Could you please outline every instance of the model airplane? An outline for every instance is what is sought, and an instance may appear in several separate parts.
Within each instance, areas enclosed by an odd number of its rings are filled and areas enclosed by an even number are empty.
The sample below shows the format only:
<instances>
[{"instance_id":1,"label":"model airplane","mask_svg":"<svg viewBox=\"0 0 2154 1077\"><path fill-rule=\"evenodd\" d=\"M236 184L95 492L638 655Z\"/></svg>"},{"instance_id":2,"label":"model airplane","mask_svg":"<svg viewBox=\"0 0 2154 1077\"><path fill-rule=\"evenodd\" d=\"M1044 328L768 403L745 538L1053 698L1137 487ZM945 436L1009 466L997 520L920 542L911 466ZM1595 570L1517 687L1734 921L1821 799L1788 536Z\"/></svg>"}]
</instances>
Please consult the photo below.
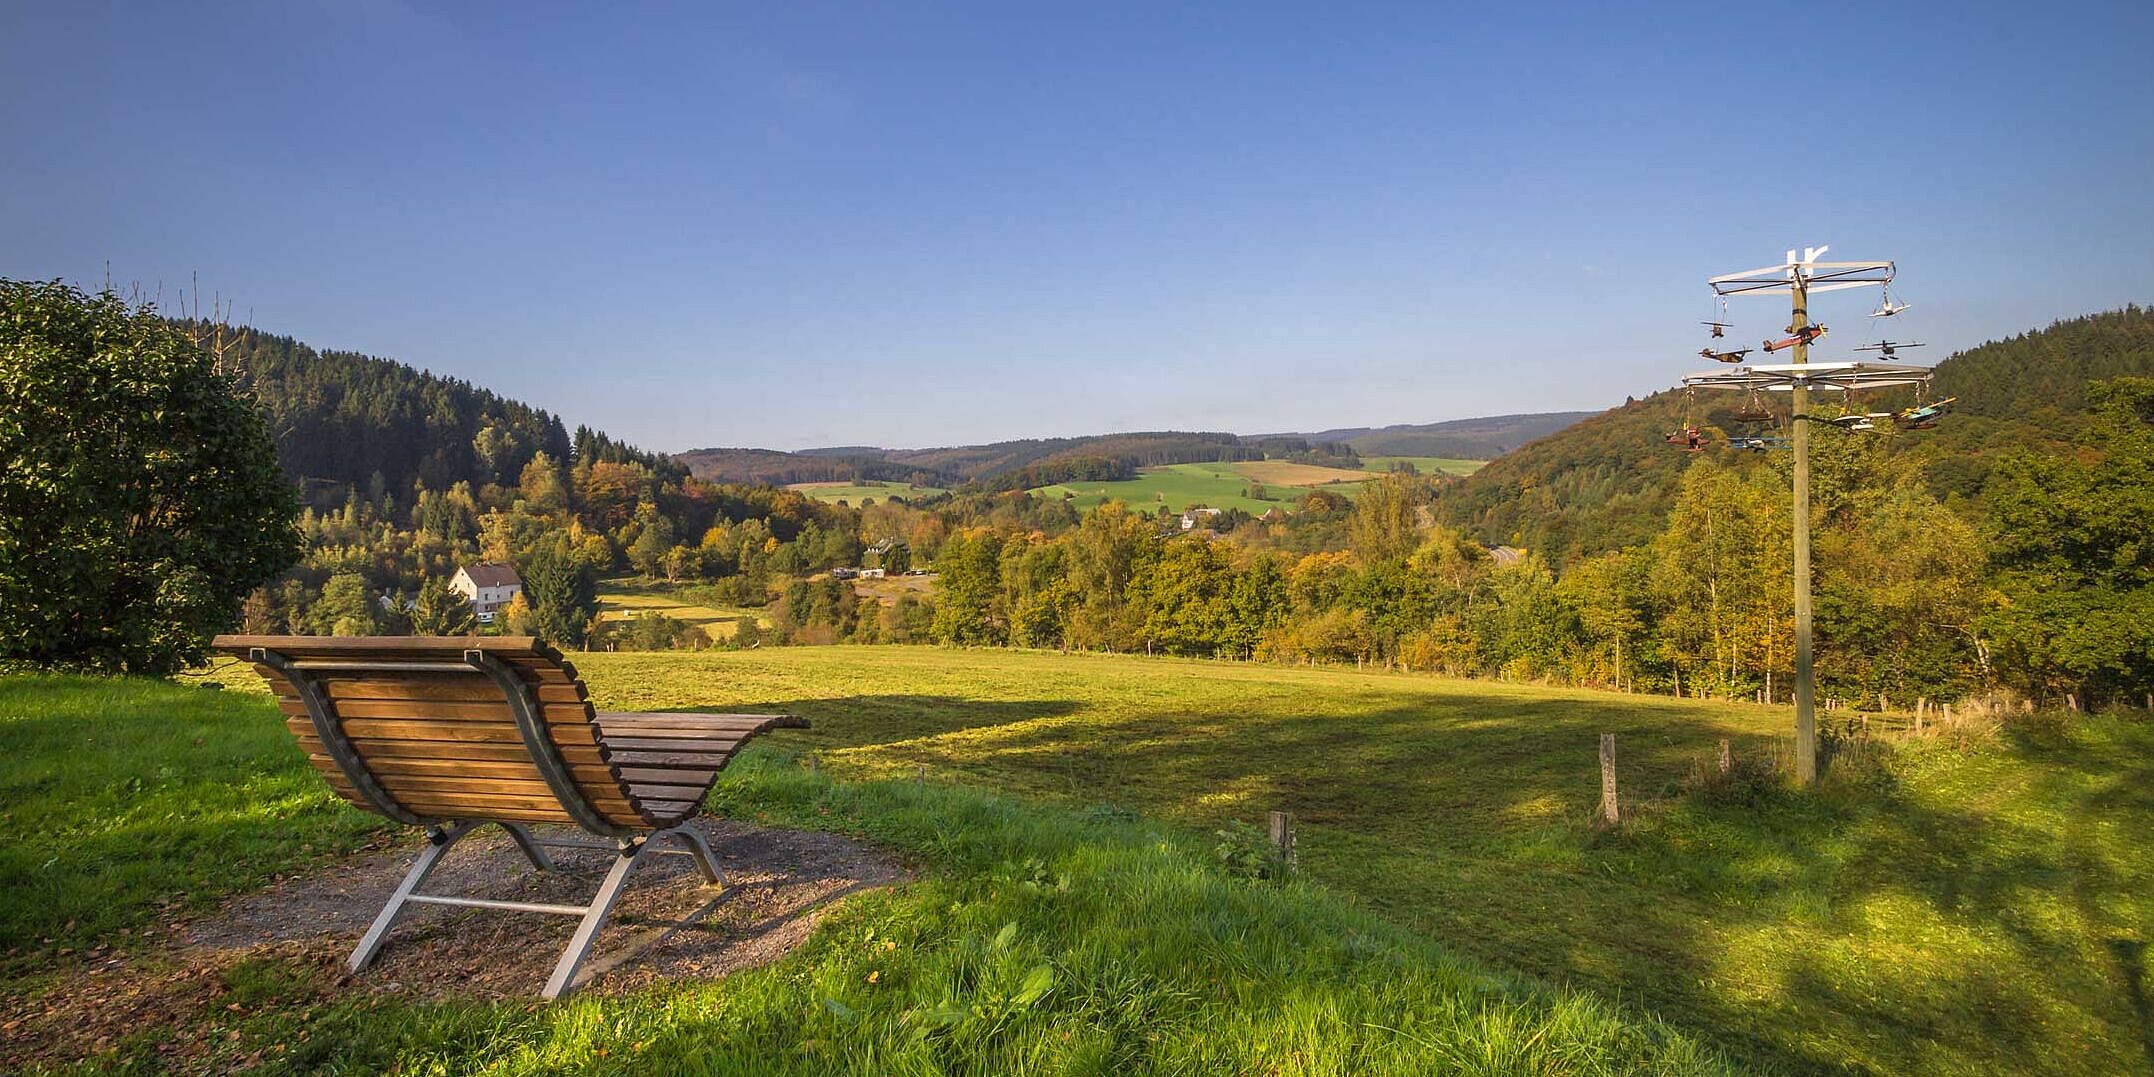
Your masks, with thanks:
<instances>
[{"instance_id":1,"label":"model airplane","mask_svg":"<svg viewBox=\"0 0 2154 1077\"><path fill-rule=\"evenodd\" d=\"M1752 350L1747 348L1728 352L1717 352L1708 347L1701 350L1699 354L1703 357L1716 361L1726 363L1739 363Z\"/></svg>"},{"instance_id":2,"label":"model airplane","mask_svg":"<svg viewBox=\"0 0 2154 1077\"><path fill-rule=\"evenodd\" d=\"M1771 436L1750 436L1731 439L1730 444L1732 448L1757 452L1765 452L1785 446L1785 438Z\"/></svg>"},{"instance_id":3,"label":"model airplane","mask_svg":"<svg viewBox=\"0 0 2154 1077\"><path fill-rule=\"evenodd\" d=\"M1793 335L1779 341L1767 341L1763 343L1764 350L1770 353L1801 344L1809 344L1825 335L1829 331L1825 325L1812 325L1793 331Z\"/></svg>"},{"instance_id":4,"label":"model airplane","mask_svg":"<svg viewBox=\"0 0 2154 1077\"><path fill-rule=\"evenodd\" d=\"M1679 431L1669 433L1665 438L1666 443L1684 449L1689 452L1698 452L1707 447L1705 435L1697 426L1690 425Z\"/></svg>"},{"instance_id":5,"label":"model airplane","mask_svg":"<svg viewBox=\"0 0 2154 1077\"><path fill-rule=\"evenodd\" d=\"M1908 303L1895 303L1887 296L1881 303L1880 307L1871 313L1869 317L1888 317L1897 315L1910 307Z\"/></svg>"},{"instance_id":6,"label":"model airplane","mask_svg":"<svg viewBox=\"0 0 2154 1077\"><path fill-rule=\"evenodd\" d=\"M1699 323L1710 328L1711 336L1716 339L1724 337L1727 329L1731 327L1731 323L1712 321Z\"/></svg>"},{"instance_id":7,"label":"model airplane","mask_svg":"<svg viewBox=\"0 0 2154 1077\"><path fill-rule=\"evenodd\" d=\"M1934 427L1939 419L1951 411L1956 402L1956 396L1925 404L1903 409L1892 416L1895 425L1904 430L1920 430Z\"/></svg>"},{"instance_id":8,"label":"model airplane","mask_svg":"<svg viewBox=\"0 0 2154 1077\"><path fill-rule=\"evenodd\" d=\"M1889 360L1894 357L1898 349L1921 347L1926 345L1920 342L1901 343L1888 340L1881 340L1875 344L1858 347L1858 351L1879 351L1882 358Z\"/></svg>"},{"instance_id":9,"label":"model airplane","mask_svg":"<svg viewBox=\"0 0 2154 1077\"><path fill-rule=\"evenodd\" d=\"M1804 415L1799 418L1837 427L1843 430L1860 432L1876 430L1876 421L1893 419L1896 413L1883 412L1879 413L1850 413L1828 418Z\"/></svg>"}]
</instances>

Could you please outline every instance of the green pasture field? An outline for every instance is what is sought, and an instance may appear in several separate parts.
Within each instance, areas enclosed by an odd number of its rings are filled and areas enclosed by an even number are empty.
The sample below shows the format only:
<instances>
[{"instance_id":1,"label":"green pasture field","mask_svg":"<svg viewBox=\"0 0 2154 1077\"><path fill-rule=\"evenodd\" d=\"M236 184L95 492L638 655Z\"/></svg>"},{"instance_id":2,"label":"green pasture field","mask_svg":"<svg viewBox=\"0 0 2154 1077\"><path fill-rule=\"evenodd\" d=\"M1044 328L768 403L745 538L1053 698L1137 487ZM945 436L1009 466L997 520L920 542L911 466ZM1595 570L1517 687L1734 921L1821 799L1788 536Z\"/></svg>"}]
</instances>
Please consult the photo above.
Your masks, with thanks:
<instances>
[{"instance_id":1,"label":"green pasture field","mask_svg":"<svg viewBox=\"0 0 2154 1077\"><path fill-rule=\"evenodd\" d=\"M1419 456L1366 456L1362 458L1365 470L1380 472L1389 471L1396 462L1410 462L1423 474L1445 474L1459 476L1470 475L1486 464L1485 460Z\"/></svg>"},{"instance_id":2,"label":"green pasture field","mask_svg":"<svg viewBox=\"0 0 2154 1077\"><path fill-rule=\"evenodd\" d=\"M708 605L696 602L682 594L680 586L630 577L600 579L598 586L600 618L606 621L626 621L647 612L662 614L704 629L713 638L729 638L736 630L739 617L756 617L759 624L768 627L769 621L758 611L740 607Z\"/></svg>"},{"instance_id":3,"label":"green pasture field","mask_svg":"<svg viewBox=\"0 0 2154 1077\"><path fill-rule=\"evenodd\" d=\"M837 484L809 483L793 484L788 487L818 500L828 502L844 501L857 508L863 499L872 498L879 502L887 500L894 495L912 499L928 497L949 492L944 488L892 482L873 484Z\"/></svg>"},{"instance_id":4,"label":"green pasture field","mask_svg":"<svg viewBox=\"0 0 2154 1077\"><path fill-rule=\"evenodd\" d=\"M1071 504L1081 512L1116 498L1136 508L1151 510L1163 505L1176 512L1196 504L1219 509L1240 508L1258 516L1272 508L1292 509L1310 488L1264 483L1268 498L1261 500L1242 496L1253 480L1232 463L1190 463L1142 469L1137 479L1052 485L1034 488L1033 494L1044 497L1059 497L1066 493L1074 495ZM1360 492L1359 483L1332 483L1320 487L1352 498Z\"/></svg>"},{"instance_id":5,"label":"green pasture field","mask_svg":"<svg viewBox=\"0 0 2154 1077\"><path fill-rule=\"evenodd\" d=\"M804 945L774 965L711 981L683 981L617 998L585 994L555 1005L378 996L314 963L270 953L187 969L160 947L159 926L280 873L317 867L365 842L411 846L414 834L342 805L305 764L264 693L135 680L13 675L0 681L0 881L9 900L0 907L0 1071L49 1072L788 1074L1071 1073L1723 1073L1727 1060L1682 1031L1581 992L1553 989L1496 970L1374 916L1311 883L1250 880L1225 873L1201 837L1103 806L1085 812L1031 804L944 782L844 780L800 768L796 754L811 744L788 732L749 749L713 791L712 809L769 824L843 830L904 851L919 879L851 897L828 913ZM39 1016L49 998L85 996L136 1014L88 1052L55 1053ZM719 699L708 678L737 670L667 668L660 693ZM609 679L639 671L595 656ZM229 667L221 675L238 689L252 673ZM618 679L606 704L626 704ZM815 676L816 662L783 674Z\"/></svg>"},{"instance_id":6,"label":"green pasture field","mask_svg":"<svg viewBox=\"0 0 2154 1077\"><path fill-rule=\"evenodd\" d=\"M786 962L724 982L550 1009L372 1001L306 988L312 1066L456 1072L596 1068L591 1049L644 1044L651 1066L744 1072L760 1044L771 1073L836 1068L888 1072L1682 1072L1734 1066L1770 1072L2147 1073L2154 928L2154 725L2139 717L2040 717L1988 735L1845 742L1817 793L1744 777L1784 750L1785 708L1597 693L1384 672L989 650L832 647L577 655L597 703L606 709L779 709L809 716L814 728L776 736L713 794L724 810L868 834L925 863L923 881L849 904ZM0 876L11 896L0 919L13 993L39 990L60 946L86 947L352 844L372 829L315 783L260 698L154 684L21 677L0 681ZM1303 883L1282 887L1229 880L1203 864L1212 829L1278 808L1296 813ZM208 1014L211 1039L238 1032L237 1050L287 1037L300 1015L259 1002L246 1015ZM1614 732L1626 822L1612 831L1594 825L1598 734ZM994 1029L920 1026L994 983ZM887 994L863 985L868 933L901 941ZM1739 780L1698 786L1721 737L1733 741ZM150 1030L105 1064L150 1056L161 1034ZM1011 1004L1044 965L1050 987L1025 1007ZM108 872L119 875L118 898L90 910ZM237 880L209 869L229 855L246 866ZM812 776L791 761L810 751L822 764ZM130 730L160 728L146 753ZM1559 985L1551 995L1504 978Z\"/></svg>"}]
</instances>

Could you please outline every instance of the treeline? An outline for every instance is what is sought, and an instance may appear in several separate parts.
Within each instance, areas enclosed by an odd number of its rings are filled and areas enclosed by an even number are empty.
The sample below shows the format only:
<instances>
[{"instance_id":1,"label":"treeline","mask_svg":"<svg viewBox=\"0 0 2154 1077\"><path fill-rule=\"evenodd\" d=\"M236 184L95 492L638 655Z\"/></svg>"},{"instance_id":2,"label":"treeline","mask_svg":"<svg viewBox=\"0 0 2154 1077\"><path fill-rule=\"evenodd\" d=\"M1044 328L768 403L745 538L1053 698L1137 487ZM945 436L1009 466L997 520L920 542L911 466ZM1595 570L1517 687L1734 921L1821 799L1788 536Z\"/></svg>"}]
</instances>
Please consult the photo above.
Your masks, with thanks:
<instances>
[{"instance_id":1,"label":"treeline","mask_svg":"<svg viewBox=\"0 0 2154 1077\"><path fill-rule=\"evenodd\" d=\"M427 373L403 364L348 352L318 351L289 337L247 331L227 355L269 421L283 470L305 488L311 500L333 505L352 489L377 498L390 491L409 491L417 482L441 490L457 484L513 483L533 458L542 453L557 461L570 458L571 440L558 417L461 380Z\"/></svg>"},{"instance_id":2,"label":"treeline","mask_svg":"<svg viewBox=\"0 0 2154 1077\"><path fill-rule=\"evenodd\" d=\"M248 630L347 635L411 632L453 634L474 629L467 616L444 619L442 594L458 566L481 561L511 564L523 578L527 596L501 616L498 631L539 634L575 647L607 631L598 618L596 579L626 570L674 582L723 581L729 605L763 606L777 581L857 562L862 551L852 510L825 506L794 492L769 487L710 484L677 473L679 467L615 445L612 460L604 450L560 464L542 452L509 484L460 482L439 491L418 482L406 496L352 491L336 511L304 510L297 523L306 548L300 563L282 579L250 595L242 613Z\"/></svg>"},{"instance_id":3,"label":"treeline","mask_svg":"<svg viewBox=\"0 0 2154 1077\"><path fill-rule=\"evenodd\" d=\"M1084 455L1031 464L978 482L975 488L988 492L1012 491L1063 483L1116 481L1136 478L1138 466L1131 458L1093 455Z\"/></svg>"},{"instance_id":4,"label":"treeline","mask_svg":"<svg viewBox=\"0 0 2154 1077\"><path fill-rule=\"evenodd\" d=\"M1277 523L1254 522L1223 537L1172 536L1153 517L1110 503L1061 534L987 525L958 528L938 549L933 635L943 643L1089 649L1296 662L1342 662L1720 697L1787 699L1794 660L1786 460L1722 461L1705 456L1681 472L1662 527L1640 542L1555 566L1536 553L1491 547L1423 515L1435 487L1400 473L1370 484L1352 507L1328 515L1317 505ZM2154 379L2119 379L2088 391L2099 408L2065 455L2022 450L2002 458L1984 516L1970 520L1932 492L1912 457L1861 435L1821 435L1815 453L1817 671L1822 692L1847 698L1951 697L2003 688L2077 706L2142 699L2154 685L2154 545L2145 541L2145 520L2154 519ZM1307 531L1344 542L1309 545Z\"/></svg>"},{"instance_id":5,"label":"treeline","mask_svg":"<svg viewBox=\"0 0 2154 1077\"><path fill-rule=\"evenodd\" d=\"M1661 443L1667 433L1695 423L1717 442L1731 435L1784 433L1784 425L1745 422L1736 415L1747 402L1739 393L1675 391L1634 400L1500 457L1439 494L1431 508L1437 519L1486 541L1530 548L1559 567L1603 552L1637 545L1665 527L1688 457ZM1915 475L1932 494L1972 520L1985 516L1990 474L2004 457L2023 450L2064 452L2086 420L2090 380L2154 375L2154 311L2137 306L2060 322L2041 330L1969 349L1939 362L1930 398L1957 397L1957 411L1935 429L1902 436L1873 436L1896 473ZM1846 401L1822 395L1814 405L1829 414L1838 406L1894 407L1912 400L1906 389ZM1761 457L1722 450L1739 467L1766 467Z\"/></svg>"},{"instance_id":6,"label":"treeline","mask_svg":"<svg viewBox=\"0 0 2154 1077\"><path fill-rule=\"evenodd\" d=\"M817 481L890 481L942 487L970 486L987 491L1024 489L1019 483L1027 476L1046 476L1039 485L1085 477L1180 463L1265 460L1269 444L1228 433L1167 431L1114 434L1076 438L1025 439L981 445L918 449L831 448L790 453L758 449L696 449L677 455L697 475L710 480L780 484ZM1310 457L1328 457L1335 466L1358 467L1358 460L1345 445L1312 445L1303 439L1285 439L1294 443L1287 451ZM1104 473L1102 461L1114 462Z\"/></svg>"}]
</instances>

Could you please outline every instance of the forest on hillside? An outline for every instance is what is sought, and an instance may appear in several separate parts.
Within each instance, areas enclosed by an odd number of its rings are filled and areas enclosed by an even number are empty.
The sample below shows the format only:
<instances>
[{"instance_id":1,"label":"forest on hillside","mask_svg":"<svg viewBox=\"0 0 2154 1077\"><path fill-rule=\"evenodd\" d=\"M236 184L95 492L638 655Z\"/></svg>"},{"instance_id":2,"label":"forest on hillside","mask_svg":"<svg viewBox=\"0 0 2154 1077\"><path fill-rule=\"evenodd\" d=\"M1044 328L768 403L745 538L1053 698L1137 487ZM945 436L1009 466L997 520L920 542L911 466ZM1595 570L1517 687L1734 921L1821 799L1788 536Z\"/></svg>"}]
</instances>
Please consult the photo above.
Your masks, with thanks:
<instances>
[{"instance_id":1,"label":"forest on hillside","mask_svg":"<svg viewBox=\"0 0 2154 1077\"><path fill-rule=\"evenodd\" d=\"M477 557L519 565L531 593L501 626L589 647L911 642L1125 651L1287 662L1340 662L1710 696L1785 698L1793 660L1785 454L1673 449L1662 435L1686 419L1734 429L1733 400L1704 403L1664 392L1562 430L1460 481L1398 473L1370 483L1356 500L1315 490L1289 512L1257 520L1231 510L1185 531L1177 514L1114 503L1080 514L1062 500L978 485L952 493L824 505L770 486L706 482L676 463L585 433L561 457L534 451L515 475L475 474L438 488L416 473L407 488L350 487L342 505L302 516L309 553L288 578L248 600L248 628L310 632L439 631L443 577ZM2154 505L2154 317L2134 307L1973 349L1941 366L1937 381L1968 399L1942 426L1914 434L1820 432L1815 440L1819 679L1826 694L1874 700L2008 691L2080 704L2143 695L2154 678L2154 569L2141 534ZM770 628L720 640L656 615L626 625L596 619L595 581L621 572L666 582L720 605L760 608ZM827 571L861 565L934 568L934 589L882 600ZM2014 371L2007 394L1988 388L1995 371ZM1113 468L1114 459L1074 457L1083 467Z\"/></svg>"},{"instance_id":2,"label":"forest on hillside","mask_svg":"<svg viewBox=\"0 0 2154 1077\"><path fill-rule=\"evenodd\" d=\"M1483 541L1530 548L1559 568L1577 559L1639 544L1666 525L1688 457L1662 444L1666 433L1696 423L1714 438L1785 434L1785 423L1748 423L1736 416L1746 400L1738 393L1667 390L1622 405L1497 459L1464 481L1441 490L1432 503L1436 518ZM2073 444L2087 413L2089 385L2116 376L2154 376L2154 310L2133 306L2071 320L1954 354L1938 364L1929 397L1957 399L1952 418L1933 429L1902 435L1883 433L1870 438L1885 470L1916 476L1927 491L1969 519L1980 519L1991 472L1999 460L2020 449L2059 453ZM1910 400L1903 389L1848 403L1821 397L1817 407L1828 415L1845 405L1901 406ZM1770 467L1764 455L1725 454L1739 468ZM1839 434L1822 430L1813 443Z\"/></svg>"}]
</instances>

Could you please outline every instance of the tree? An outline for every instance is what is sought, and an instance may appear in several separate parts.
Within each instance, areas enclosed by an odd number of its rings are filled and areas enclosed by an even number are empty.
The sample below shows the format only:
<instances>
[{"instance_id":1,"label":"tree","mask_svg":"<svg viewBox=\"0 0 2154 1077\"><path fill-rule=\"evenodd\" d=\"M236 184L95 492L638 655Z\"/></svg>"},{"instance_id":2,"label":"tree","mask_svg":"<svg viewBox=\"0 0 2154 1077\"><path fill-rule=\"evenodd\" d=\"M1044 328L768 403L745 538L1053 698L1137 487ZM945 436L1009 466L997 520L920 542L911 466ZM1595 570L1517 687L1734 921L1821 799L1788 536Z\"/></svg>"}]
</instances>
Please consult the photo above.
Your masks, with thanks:
<instances>
[{"instance_id":1,"label":"tree","mask_svg":"<svg viewBox=\"0 0 2154 1077\"><path fill-rule=\"evenodd\" d=\"M1354 551L1366 563L1405 559L1419 544L1418 509L1423 499L1421 483L1411 477L1396 472L1364 484L1349 521L1349 532Z\"/></svg>"},{"instance_id":2,"label":"tree","mask_svg":"<svg viewBox=\"0 0 2154 1077\"><path fill-rule=\"evenodd\" d=\"M1211 655L1228 637L1232 614L1233 567L1225 544L1196 536L1167 543L1156 561L1132 582L1131 595L1145 613L1144 630L1148 649L1153 643L1171 655Z\"/></svg>"},{"instance_id":3,"label":"tree","mask_svg":"<svg viewBox=\"0 0 2154 1077\"><path fill-rule=\"evenodd\" d=\"M145 306L134 309L109 292L91 296L58 282L0 281L0 659L152 674L164 674L206 657L208 636L236 622L242 597L292 564L299 552L295 495L280 470L269 430L246 395L186 333Z\"/></svg>"},{"instance_id":4,"label":"tree","mask_svg":"<svg viewBox=\"0 0 2154 1077\"><path fill-rule=\"evenodd\" d=\"M412 629L418 635L441 636L468 635L476 631L475 615L467 599L451 589L447 580L438 576L428 576L422 580L411 614Z\"/></svg>"},{"instance_id":5,"label":"tree","mask_svg":"<svg viewBox=\"0 0 2154 1077\"><path fill-rule=\"evenodd\" d=\"M520 568L531 610L531 634L568 646L580 646L585 638L587 626L597 614L596 577L590 565L560 550L543 548L532 554Z\"/></svg>"},{"instance_id":6,"label":"tree","mask_svg":"<svg viewBox=\"0 0 2154 1077\"><path fill-rule=\"evenodd\" d=\"M2154 687L2154 542L2149 539L2149 521L2154 519L2154 379L2127 377L2088 387L2096 409L2075 457L2052 458L2023 453L2004 459L1993 482L1992 557L1999 599L1984 623L1997 639L1997 650L2029 690L2068 693L2080 706L2105 699L2134 698Z\"/></svg>"},{"instance_id":7,"label":"tree","mask_svg":"<svg viewBox=\"0 0 2154 1077\"><path fill-rule=\"evenodd\" d=\"M1002 543L1000 537L987 528L975 528L953 535L943 545L935 561L937 602L933 620L933 632L940 641L963 644L1000 643L1006 639L1007 623L1001 612L998 562Z\"/></svg>"},{"instance_id":8,"label":"tree","mask_svg":"<svg viewBox=\"0 0 2154 1077\"><path fill-rule=\"evenodd\" d=\"M344 572L331 576L324 586L320 598L310 609L313 630L317 635L360 636L376 634L378 623L375 601L364 575L354 572Z\"/></svg>"}]
</instances>

